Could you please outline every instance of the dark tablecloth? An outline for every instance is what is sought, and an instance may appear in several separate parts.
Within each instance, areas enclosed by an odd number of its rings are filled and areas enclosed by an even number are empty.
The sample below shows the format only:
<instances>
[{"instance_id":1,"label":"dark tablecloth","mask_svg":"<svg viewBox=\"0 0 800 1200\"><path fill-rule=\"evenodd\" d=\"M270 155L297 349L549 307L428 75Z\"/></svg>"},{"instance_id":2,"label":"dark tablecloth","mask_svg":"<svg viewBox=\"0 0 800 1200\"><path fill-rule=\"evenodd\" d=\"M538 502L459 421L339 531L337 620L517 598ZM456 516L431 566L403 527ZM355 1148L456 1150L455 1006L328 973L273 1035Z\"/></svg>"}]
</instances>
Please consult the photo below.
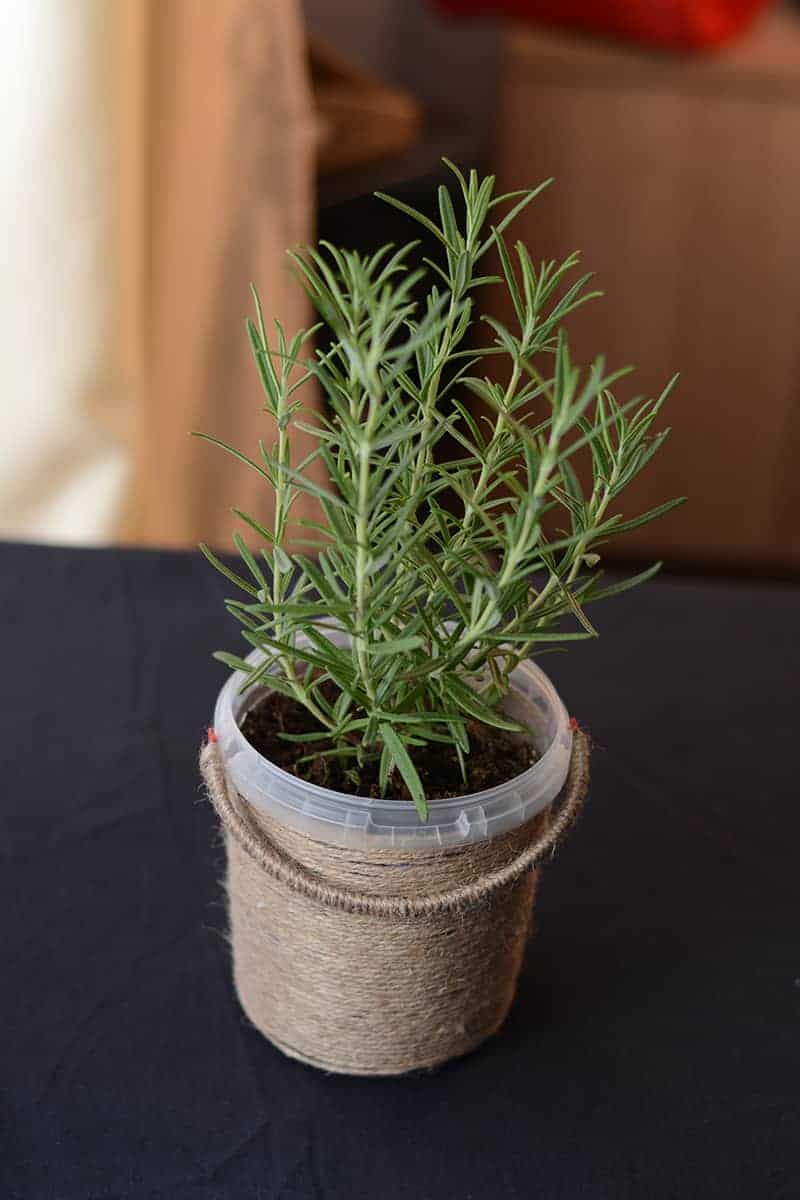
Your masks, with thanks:
<instances>
[{"instance_id":1,"label":"dark tablecloth","mask_svg":"<svg viewBox=\"0 0 800 1200\"><path fill-rule=\"evenodd\" d=\"M225 587L197 555L7 547L0 553L0 627L2 631L2 943L0 1196L5 1200L156 1198L167 1200L396 1200L800 1197L800 1013L798 713L798 589L667 578L595 609L601 640L543 660L569 706L596 739L591 800L578 828L546 871L538 907L538 929L507 1029L484 1049L429 1076L379 1081L330 1077L285 1059L246 1024L233 994L219 881L223 858L210 807L201 797L195 758L224 672L208 652L239 640L219 603Z\"/></svg>"}]
</instances>

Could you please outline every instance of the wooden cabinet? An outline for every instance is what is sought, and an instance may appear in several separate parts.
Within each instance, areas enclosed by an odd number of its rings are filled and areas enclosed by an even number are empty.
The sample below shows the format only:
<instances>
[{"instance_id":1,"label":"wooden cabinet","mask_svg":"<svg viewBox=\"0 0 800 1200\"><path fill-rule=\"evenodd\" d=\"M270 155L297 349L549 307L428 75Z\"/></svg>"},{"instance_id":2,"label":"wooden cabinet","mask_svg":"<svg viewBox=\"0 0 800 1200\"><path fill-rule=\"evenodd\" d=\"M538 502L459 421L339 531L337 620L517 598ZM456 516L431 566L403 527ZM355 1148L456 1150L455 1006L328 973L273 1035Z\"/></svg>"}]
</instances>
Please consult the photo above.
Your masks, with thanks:
<instances>
[{"instance_id":1,"label":"wooden cabinet","mask_svg":"<svg viewBox=\"0 0 800 1200\"><path fill-rule=\"evenodd\" d=\"M635 361L639 368L626 392L658 390L676 369L682 376L665 418L674 434L625 508L645 508L675 494L688 494L691 502L662 521L632 533L618 543L617 554L719 564L800 568L800 15L779 11L760 24L744 41L713 57L671 57L514 26L507 34L496 155L500 185L514 189L553 174L557 182L521 219L517 229L537 260L579 249L606 295L574 317L572 346L585 362L602 350L613 366Z\"/></svg>"}]
</instances>

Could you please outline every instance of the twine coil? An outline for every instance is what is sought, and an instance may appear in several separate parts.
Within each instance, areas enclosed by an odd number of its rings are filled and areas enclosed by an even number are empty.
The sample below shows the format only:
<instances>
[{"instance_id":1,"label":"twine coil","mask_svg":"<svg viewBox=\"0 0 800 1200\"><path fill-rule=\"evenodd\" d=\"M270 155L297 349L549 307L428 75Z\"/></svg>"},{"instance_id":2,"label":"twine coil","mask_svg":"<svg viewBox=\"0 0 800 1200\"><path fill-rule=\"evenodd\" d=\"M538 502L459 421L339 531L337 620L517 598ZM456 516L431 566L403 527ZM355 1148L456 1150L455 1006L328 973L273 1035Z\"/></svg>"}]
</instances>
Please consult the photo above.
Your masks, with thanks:
<instances>
[{"instance_id":1,"label":"twine coil","mask_svg":"<svg viewBox=\"0 0 800 1200\"><path fill-rule=\"evenodd\" d=\"M529 928L538 864L554 848L580 812L589 784L589 745L587 736L576 730L567 782L551 809L505 835L438 850L349 849L321 842L282 824L247 803L229 783L217 743L204 746L200 761L208 792L225 832L228 858L227 885L235 983L242 1006L253 1024L286 1054L330 1071L366 1075L390 1075L433 1066L472 1049L499 1029L512 1002Z\"/></svg>"}]
</instances>

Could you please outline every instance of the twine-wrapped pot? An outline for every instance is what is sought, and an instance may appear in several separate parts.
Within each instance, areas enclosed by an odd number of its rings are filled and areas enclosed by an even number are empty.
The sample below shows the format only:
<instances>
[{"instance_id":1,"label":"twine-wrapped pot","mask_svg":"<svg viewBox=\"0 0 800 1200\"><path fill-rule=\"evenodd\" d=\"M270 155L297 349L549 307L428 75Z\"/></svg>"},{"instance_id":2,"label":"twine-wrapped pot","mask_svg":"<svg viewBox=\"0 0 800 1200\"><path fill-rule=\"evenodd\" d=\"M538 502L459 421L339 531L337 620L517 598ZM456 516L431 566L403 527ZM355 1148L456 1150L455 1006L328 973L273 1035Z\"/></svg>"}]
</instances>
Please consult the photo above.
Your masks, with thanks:
<instances>
[{"instance_id":1,"label":"twine-wrapped pot","mask_svg":"<svg viewBox=\"0 0 800 1200\"><path fill-rule=\"evenodd\" d=\"M529 930L538 864L553 848L577 814L588 787L588 741L578 730L573 734L556 692L541 670L526 663L518 672L510 707L530 723L539 744L540 760L510 783L460 800L433 801L429 823L421 824L411 804L340 796L297 779L264 760L245 740L238 726L242 708L258 697L238 694L241 677L233 676L221 693L215 716L216 737L201 752L201 769L227 839L227 886L235 984L242 1007L255 1026L286 1054L329 1071L363 1075L392 1075L429 1067L470 1051L499 1029L512 1003Z\"/></svg>"}]
</instances>

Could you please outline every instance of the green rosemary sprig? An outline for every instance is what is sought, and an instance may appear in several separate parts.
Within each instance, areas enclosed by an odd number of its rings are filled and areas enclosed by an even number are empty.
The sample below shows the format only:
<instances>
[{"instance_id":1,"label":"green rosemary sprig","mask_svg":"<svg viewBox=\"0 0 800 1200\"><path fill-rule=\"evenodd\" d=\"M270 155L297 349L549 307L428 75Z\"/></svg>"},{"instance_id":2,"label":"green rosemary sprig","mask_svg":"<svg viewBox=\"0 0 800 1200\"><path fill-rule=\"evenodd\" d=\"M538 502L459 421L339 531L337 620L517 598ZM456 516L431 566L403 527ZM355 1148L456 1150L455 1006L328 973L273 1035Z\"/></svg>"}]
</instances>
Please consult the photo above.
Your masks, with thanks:
<instances>
[{"instance_id":1,"label":"green rosemary sprig","mask_svg":"<svg viewBox=\"0 0 800 1200\"><path fill-rule=\"evenodd\" d=\"M585 605L651 578L659 564L624 583L601 588L600 551L608 539L668 512L680 499L632 517L612 509L627 485L644 469L669 434L653 430L674 379L658 398L619 403L611 389L625 371L608 371L601 356L584 372L572 363L564 321L594 296L587 273L571 281L579 256L536 265L521 241L509 249L503 233L543 188L495 196L493 177L465 176L450 163L458 195L439 189L439 223L388 196L381 197L426 228L442 246L442 261L414 264L417 242L365 256L326 244L291 254L302 284L333 337L329 348L308 352L315 328L289 338L278 322L269 341L258 300L248 331L277 439L252 457L209 437L260 475L275 495L272 528L235 508L233 512L263 543L256 553L235 533L242 574L202 546L205 555L246 597L226 602L246 641L265 656L256 669L237 656L219 651L221 661L247 672L249 685L269 674L271 686L301 703L324 727L329 748L356 772L370 758L378 760L382 787L397 770L424 818L428 807L414 763L414 749L431 741L450 742L463 765L469 750L467 723L474 718L498 728L518 728L502 711L512 672L522 659L554 644L597 636ZM484 314L494 340L483 351L472 348L480 288L497 280L507 287L515 317L513 329ZM325 412L312 422L299 418L300 390L315 378L325 399ZM292 455L292 429L312 435L316 448L302 463ZM292 508L300 495L318 501L322 520L293 519ZM592 481L585 491L574 468L576 453L589 449ZM494 251L502 275L481 274L487 252ZM330 483L322 487L307 468L320 459ZM415 298L422 275L433 279L423 304ZM490 355L506 365L486 376L480 367ZM442 454L445 435L460 448L456 458ZM349 644L340 646L336 630L345 630ZM483 413L475 416L470 398L477 398ZM564 616L578 627L561 629Z\"/></svg>"}]
</instances>

